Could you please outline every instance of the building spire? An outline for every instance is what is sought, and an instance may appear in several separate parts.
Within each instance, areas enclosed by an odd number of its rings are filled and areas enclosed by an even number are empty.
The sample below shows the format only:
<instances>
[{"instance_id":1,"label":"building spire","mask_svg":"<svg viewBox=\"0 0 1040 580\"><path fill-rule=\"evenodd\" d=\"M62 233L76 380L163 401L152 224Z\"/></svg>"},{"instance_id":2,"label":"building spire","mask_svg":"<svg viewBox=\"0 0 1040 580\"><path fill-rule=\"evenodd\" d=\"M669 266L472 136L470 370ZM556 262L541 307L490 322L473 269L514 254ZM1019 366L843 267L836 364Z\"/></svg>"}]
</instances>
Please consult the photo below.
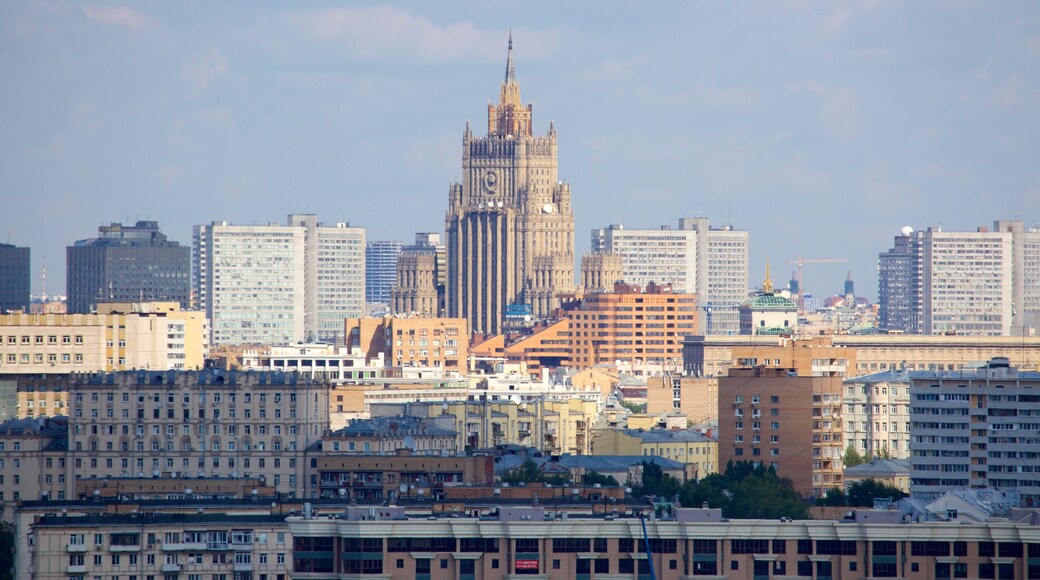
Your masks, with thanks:
<instances>
[{"instance_id":1,"label":"building spire","mask_svg":"<svg viewBox=\"0 0 1040 580\"><path fill-rule=\"evenodd\" d=\"M767 257L766 263L766 267L765 278L763 284L763 292L768 294L773 292L773 286L770 273L770 263Z\"/></svg>"},{"instance_id":2,"label":"building spire","mask_svg":"<svg viewBox=\"0 0 1040 580\"><path fill-rule=\"evenodd\" d=\"M507 59L507 62L505 78L505 84L515 84L515 65L513 55L513 45L511 29L510 27L509 33Z\"/></svg>"}]
</instances>

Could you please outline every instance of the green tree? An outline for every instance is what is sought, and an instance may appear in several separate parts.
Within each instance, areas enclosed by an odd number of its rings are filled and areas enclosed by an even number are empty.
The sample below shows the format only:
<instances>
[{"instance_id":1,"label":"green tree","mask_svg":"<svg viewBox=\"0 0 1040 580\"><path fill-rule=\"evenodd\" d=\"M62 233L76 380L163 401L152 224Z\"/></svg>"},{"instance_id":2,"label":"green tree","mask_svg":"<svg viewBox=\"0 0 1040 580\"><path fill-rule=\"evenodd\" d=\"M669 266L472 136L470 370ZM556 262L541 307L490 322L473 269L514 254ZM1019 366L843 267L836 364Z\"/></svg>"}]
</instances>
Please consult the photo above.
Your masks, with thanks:
<instances>
[{"instance_id":1,"label":"green tree","mask_svg":"<svg viewBox=\"0 0 1040 580\"><path fill-rule=\"evenodd\" d=\"M581 484L590 486L597 484L604 486L618 486L619 484L613 476L601 474L595 471L591 471L584 474L581 479Z\"/></svg>"},{"instance_id":2,"label":"green tree","mask_svg":"<svg viewBox=\"0 0 1040 580\"><path fill-rule=\"evenodd\" d=\"M639 414L645 412L646 406L645 404L638 404L627 401L621 400L618 402L632 413Z\"/></svg>"},{"instance_id":3,"label":"green tree","mask_svg":"<svg viewBox=\"0 0 1040 580\"><path fill-rule=\"evenodd\" d=\"M672 497L680 494L683 485L676 478L664 473L658 464L645 461L642 461L642 484L633 487L633 495L637 497L647 496Z\"/></svg>"},{"instance_id":4,"label":"green tree","mask_svg":"<svg viewBox=\"0 0 1040 580\"><path fill-rule=\"evenodd\" d=\"M817 500L817 505L832 506L843 506L847 505L847 498L844 492L839 487L834 487L829 489L824 497Z\"/></svg>"},{"instance_id":5,"label":"green tree","mask_svg":"<svg viewBox=\"0 0 1040 580\"><path fill-rule=\"evenodd\" d=\"M684 506L698 507L705 504L713 508L720 508L726 517L737 518L763 518L770 519L784 517L803 519L808 516L808 507L795 490L789 480L778 477L774 469L746 461L736 462L727 463L725 473L709 475L698 482L688 482L683 488L680 498Z\"/></svg>"},{"instance_id":6,"label":"green tree","mask_svg":"<svg viewBox=\"0 0 1040 580\"><path fill-rule=\"evenodd\" d=\"M849 485L848 492L848 505L856 507L872 507L874 503L874 499L881 498L891 498L896 500L909 496L905 492L872 479L859 481Z\"/></svg>"},{"instance_id":7,"label":"green tree","mask_svg":"<svg viewBox=\"0 0 1040 580\"><path fill-rule=\"evenodd\" d=\"M513 485L523 483L530 483L543 481L543 475L537 463L532 458L527 458L522 464L514 468L506 470L501 477L501 482Z\"/></svg>"},{"instance_id":8,"label":"green tree","mask_svg":"<svg viewBox=\"0 0 1040 580\"><path fill-rule=\"evenodd\" d=\"M844 457L844 467L850 467L866 463L868 460L856 450L851 443L847 448Z\"/></svg>"},{"instance_id":9,"label":"green tree","mask_svg":"<svg viewBox=\"0 0 1040 580\"><path fill-rule=\"evenodd\" d=\"M15 555L15 530L14 525L9 522L0 522L0 580L13 580L14 561Z\"/></svg>"}]
</instances>

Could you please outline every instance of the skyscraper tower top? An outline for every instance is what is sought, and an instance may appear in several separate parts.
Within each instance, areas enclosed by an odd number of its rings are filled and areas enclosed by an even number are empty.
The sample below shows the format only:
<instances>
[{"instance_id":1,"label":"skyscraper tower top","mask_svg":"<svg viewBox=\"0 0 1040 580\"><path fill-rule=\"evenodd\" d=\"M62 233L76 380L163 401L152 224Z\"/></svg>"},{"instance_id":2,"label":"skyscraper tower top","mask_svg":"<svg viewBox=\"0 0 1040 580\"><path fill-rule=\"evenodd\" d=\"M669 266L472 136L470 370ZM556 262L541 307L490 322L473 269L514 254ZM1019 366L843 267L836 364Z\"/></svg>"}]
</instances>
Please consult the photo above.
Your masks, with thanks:
<instances>
[{"instance_id":1,"label":"skyscraper tower top","mask_svg":"<svg viewBox=\"0 0 1040 580\"><path fill-rule=\"evenodd\" d=\"M506 71L505 78L501 88L498 106L488 103L488 134L493 135L518 137L532 135L532 107L529 103L525 108L522 102L519 85L516 80L511 31L508 43Z\"/></svg>"}]
</instances>

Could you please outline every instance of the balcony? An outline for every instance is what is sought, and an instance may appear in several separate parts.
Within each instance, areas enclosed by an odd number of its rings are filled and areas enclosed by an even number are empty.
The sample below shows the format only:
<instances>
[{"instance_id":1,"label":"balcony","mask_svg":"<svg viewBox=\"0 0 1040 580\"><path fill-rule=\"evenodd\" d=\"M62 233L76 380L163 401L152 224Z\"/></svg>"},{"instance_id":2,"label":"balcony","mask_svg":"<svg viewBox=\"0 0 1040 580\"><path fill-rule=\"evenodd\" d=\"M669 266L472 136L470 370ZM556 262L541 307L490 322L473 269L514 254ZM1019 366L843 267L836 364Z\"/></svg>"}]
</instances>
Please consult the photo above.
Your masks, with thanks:
<instances>
[{"instance_id":1,"label":"balcony","mask_svg":"<svg viewBox=\"0 0 1040 580\"><path fill-rule=\"evenodd\" d=\"M67 568L67 574L86 574L86 565L69 565Z\"/></svg>"},{"instance_id":2,"label":"balcony","mask_svg":"<svg viewBox=\"0 0 1040 580\"><path fill-rule=\"evenodd\" d=\"M140 552L140 545L110 545L109 551L113 553Z\"/></svg>"},{"instance_id":3,"label":"balcony","mask_svg":"<svg viewBox=\"0 0 1040 580\"><path fill-rule=\"evenodd\" d=\"M231 550L238 551L252 551L253 547L252 543L231 543L230 546Z\"/></svg>"},{"instance_id":4,"label":"balcony","mask_svg":"<svg viewBox=\"0 0 1040 580\"><path fill-rule=\"evenodd\" d=\"M182 568L181 564L169 563L163 563L160 568L161 572L166 573L180 572Z\"/></svg>"},{"instance_id":5,"label":"balcony","mask_svg":"<svg viewBox=\"0 0 1040 580\"><path fill-rule=\"evenodd\" d=\"M207 542L206 549L212 551L219 551L228 550L228 542Z\"/></svg>"},{"instance_id":6,"label":"balcony","mask_svg":"<svg viewBox=\"0 0 1040 580\"><path fill-rule=\"evenodd\" d=\"M67 547L67 552L72 553L83 553L87 551L87 546L84 544L68 544Z\"/></svg>"},{"instance_id":7,"label":"balcony","mask_svg":"<svg viewBox=\"0 0 1040 580\"><path fill-rule=\"evenodd\" d=\"M233 566L233 572L253 572L253 565L250 563L239 563L235 562Z\"/></svg>"},{"instance_id":8,"label":"balcony","mask_svg":"<svg viewBox=\"0 0 1040 580\"><path fill-rule=\"evenodd\" d=\"M184 542L182 543L163 543L161 549L165 552L196 551L201 551L207 549L207 546L205 542Z\"/></svg>"}]
</instances>

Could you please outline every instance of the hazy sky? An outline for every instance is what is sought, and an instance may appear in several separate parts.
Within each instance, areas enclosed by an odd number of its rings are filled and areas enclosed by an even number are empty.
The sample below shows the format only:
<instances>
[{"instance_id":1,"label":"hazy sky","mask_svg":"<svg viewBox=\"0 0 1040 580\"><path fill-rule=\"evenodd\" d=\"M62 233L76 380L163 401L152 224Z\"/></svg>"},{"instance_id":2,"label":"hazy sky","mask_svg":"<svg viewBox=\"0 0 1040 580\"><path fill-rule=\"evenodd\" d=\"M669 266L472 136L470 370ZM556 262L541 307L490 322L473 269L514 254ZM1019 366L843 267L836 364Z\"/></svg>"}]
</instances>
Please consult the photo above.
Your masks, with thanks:
<instances>
[{"instance_id":1,"label":"hazy sky","mask_svg":"<svg viewBox=\"0 0 1040 580\"><path fill-rule=\"evenodd\" d=\"M544 133L553 119L558 130L560 176L571 183L579 253L589 248L589 229L615 223L646 229L698 214L751 231L752 283L759 283L768 256L777 282L789 278L788 257L847 258L850 264L806 266L807 291L833 295L851 268L860 294L876 296L876 259L903 225L969 228L1016 216L1035 226L1040 217L1040 2L612 2L274 3L217 1L104 3L6 0L0 2L0 241L31 246L35 270L46 256L49 294L64 293L65 245L96 235L98 224L156 218L169 237L189 245L192 225L223 219L238 223L283 222L290 212L313 212L324 222L346 221L367 228L369 239L411 240L415 231L442 231L448 186L461 175L461 136L467 119L479 133L486 127L486 102L497 95L503 77L508 29L512 26L521 96L534 105L535 132Z\"/></svg>"}]
</instances>

